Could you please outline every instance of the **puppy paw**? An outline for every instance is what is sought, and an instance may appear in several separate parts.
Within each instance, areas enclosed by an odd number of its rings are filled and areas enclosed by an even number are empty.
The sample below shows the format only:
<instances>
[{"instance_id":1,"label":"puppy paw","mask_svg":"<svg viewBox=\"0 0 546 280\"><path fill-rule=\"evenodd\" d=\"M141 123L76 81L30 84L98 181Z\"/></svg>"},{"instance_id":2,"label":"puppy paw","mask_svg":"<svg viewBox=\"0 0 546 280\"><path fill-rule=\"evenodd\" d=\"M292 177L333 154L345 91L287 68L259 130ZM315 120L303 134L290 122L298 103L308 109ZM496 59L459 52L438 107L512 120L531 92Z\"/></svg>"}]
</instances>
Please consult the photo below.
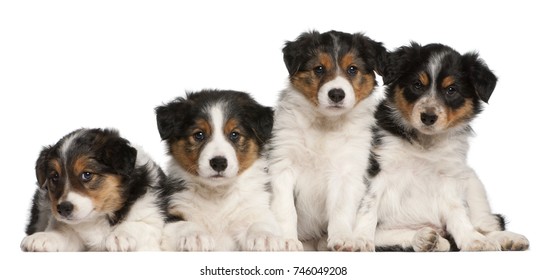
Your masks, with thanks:
<instances>
[{"instance_id":1,"label":"puppy paw","mask_svg":"<svg viewBox=\"0 0 546 280\"><path fill-rule=\"evenodd\" d=\"M280 248L278 248L282 251L302 251L304 250L303 243L297 239L291 238L286 238L282 239L282 238L278 241L280 241Z\"/></svg>"},{"instance_id":2,"label":"puppy paw","mask_svg":"<svg viewBox=\"0 0 546 280\"><path fill-rule=\"evenodd\" d=\"M119 232L114 231L106 238L105 245L106 250L112 252L125 252L136 251L137 243L134 237L133 237L127 233L122 231L117 231Z\"/></svg>"},{"instance_id":3,"label":"puppy paw","mask_svg":"<svg viewBox=\"0 0 546 280\"><path fill-rule=\"evenodd\" d=\"M61 234L54 232L38 232L26 237L22 241L20 246L23 251L32 252L55 252L64 251L65 244L66 240L65 241Z\"/></svg>"},{"instance_id":4,"label":"puppy paw","mask_svg":"<svg viewBox=\"0 0 546 280\"><path fill-rule=\"evenodd\" d=\"M502 251L521 251L529 249L529 243L528 239L524 236L519 234L507 231L496 231L488 234L487 237L496 240L500 244Z\"/></svg>"},{"instance_id":5,"label":"puppy paw","mask_svg":"<svg viewBox=\"0 0 546 280\"><path fill-rule=\"evenodd\" d=\"M352 252L357 250L357 247L356 240L352 238L336 237L329 237L328 240L327 246L329 250L336 251Z\"/></svg>"},{"instance_id":6,"label":"puppy paw","mask_svg":"<svg viewBox=\"0 0 546 280\"><path fill-rule=\"evenodd\" d=\"M463 241L460 247L461 251L500 251L501 247L499 243L495 240L484 236L478 233L470 237Z\"/></svg>"},{"instance_id":7,"label":"puppy paw","mask_svg":"<svg viewBox=\"0 0 546 280\"><path fill-rule=\"evenodd\" d=\"M248 235L246 242L244 245L243 249L249 251L277 251L284 250L283 244L283 240L269 233L254 233Z\"/></svg>"},{"instance_id":8,"label":"puppy paw","mask_svg":"<svg viewBox=\"0 0 546 280\"><path fill-rule=\"evenodd\" d=\"M214 250L215 246L214 238L210 235L205 233L196 233L180 237L178 241L177 250L182 251L210 251Z\"/></svg>"},{"instance_id":9,"label":"puppy paw","mask_svg":"<svg viewBox=\"0 0 546 280\"><path fill-rule=\"evenodd\" d=\"M375 250L375 246L374 241L366 238L361 237L363 238L356 238L354 242L354 246L353 251L358 252L374 252Z\"/></svg>"},{"instance_id":10,"label":"puppy paw","mask_svg":"<svg viewBox=\"0 0 546 280\"><path fill-rule=\"evenodd\" d=\"M423 252L444 251L449 251L450 247L449 241L444 238L434 229L429 227L426 227L419 230L415 235L412 240L412 247L415 252Z\"/></svg>"}]
</instances>

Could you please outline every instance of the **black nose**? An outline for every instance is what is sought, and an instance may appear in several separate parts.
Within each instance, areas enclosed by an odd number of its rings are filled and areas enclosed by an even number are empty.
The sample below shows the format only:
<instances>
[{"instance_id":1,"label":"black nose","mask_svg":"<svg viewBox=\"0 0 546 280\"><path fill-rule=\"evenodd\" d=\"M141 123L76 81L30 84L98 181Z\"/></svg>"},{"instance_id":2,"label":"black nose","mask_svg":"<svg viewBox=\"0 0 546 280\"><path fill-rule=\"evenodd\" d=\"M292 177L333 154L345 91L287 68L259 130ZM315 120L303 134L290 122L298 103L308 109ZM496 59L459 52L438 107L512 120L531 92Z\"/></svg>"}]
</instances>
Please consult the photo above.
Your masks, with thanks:
<instances>
[{"instance_id":1,"label":"black nose","mask_svg":"<svg viewBox=\"0 0 546 280\"><path fill-rule=\"evenodd\" d=\"M337 89L331 89L328 93L329 98L334 102L337 103L343 100L345 96L345 94L343 90L341 89Z\"/></svg>"},{"instance_id":2,"label":"black nose","mask_svg":"<svg viewBox=\"0 0 546 280\"><path fill-rule=\"evenodd\" d=\"M65 201L57 205L57 210L60 215L64 217L69 217L72 212L74 207L72 203L70 202Z\"/></svg>"},{"instance_id":3,"label":"black nose","mask_svg":"<svg viewBox=\"0 0 546 280\"><path fill-rule=\"evenodd\" d=\"M432 125L437 121L438 117L436 114L432 113L421 113L420 117L423 124L427 125L428 126Z\"/></svg>"},{"instance_id":4,"label":"black nose","mask_svg":"<svg viewBox=\"0 0 546 280\"><path fill-rule=\"evenodd\" d=\"M227 167L227 159L224 157L219 156L212 158L209 163L211 164L210 165L215 171L219 172L224 171Z\"/></svg>"}]
</instances>

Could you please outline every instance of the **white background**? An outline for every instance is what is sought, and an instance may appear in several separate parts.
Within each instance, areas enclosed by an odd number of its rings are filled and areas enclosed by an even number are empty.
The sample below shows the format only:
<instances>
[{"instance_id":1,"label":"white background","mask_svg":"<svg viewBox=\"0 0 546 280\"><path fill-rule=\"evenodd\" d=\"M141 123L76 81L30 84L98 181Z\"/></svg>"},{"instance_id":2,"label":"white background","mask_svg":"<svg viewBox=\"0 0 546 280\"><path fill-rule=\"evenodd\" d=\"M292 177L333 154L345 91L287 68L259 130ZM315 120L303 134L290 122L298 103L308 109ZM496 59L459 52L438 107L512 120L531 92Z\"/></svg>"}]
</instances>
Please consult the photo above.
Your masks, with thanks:
<instances>
[{"instance_id":1,"label":"white background","mask_svg":"<svg viewBox=\"0 0 546 280\"><path fill-rule=\"evenodd\" d=\"M546 259L544 229L545 200L544 196L545 152L544 119L545 97L544 16L536 1L514 1L510 4L486 1L350 1L332 0L264 3L257 1L6 1L0 2L0 156L2 186L0 198L1 220L0 253L3 259L0 274L46 278L78 277L84 279L119 276L125 279L163 276L180 279L186 276L195 279L203 266L231 266L287 268L299 265L342 265L350 267L348 279L370 275L379 276L421 278L500 277L539 278L545 274L537 261ZM154 107L192 90L207 88L232 89L250 92L261 103L274 106L281 89L286 85L287 72L283 63L281 50L285 41L295 39L300 33L313 29L323 32L333 29L348 32L363 32L392 50L413 40L423 44L437 42L447 44L462 52L477 50L500 79L485 111L473 124L477 135L473 138L469 161L486 185L493 210L507 215L509 230L525 234L531 242L531 251L516 253L349 254L345 253L162 253L112 254L99 253L61 254L33 254L20 252L19 245L24 233L31 197L35 188L34 163L42 146L52 144L68 132L81 127L114 127L133 143L141 144L161 165L165 162L164 149L156 129Z\"/></svg>"}]
</instances>

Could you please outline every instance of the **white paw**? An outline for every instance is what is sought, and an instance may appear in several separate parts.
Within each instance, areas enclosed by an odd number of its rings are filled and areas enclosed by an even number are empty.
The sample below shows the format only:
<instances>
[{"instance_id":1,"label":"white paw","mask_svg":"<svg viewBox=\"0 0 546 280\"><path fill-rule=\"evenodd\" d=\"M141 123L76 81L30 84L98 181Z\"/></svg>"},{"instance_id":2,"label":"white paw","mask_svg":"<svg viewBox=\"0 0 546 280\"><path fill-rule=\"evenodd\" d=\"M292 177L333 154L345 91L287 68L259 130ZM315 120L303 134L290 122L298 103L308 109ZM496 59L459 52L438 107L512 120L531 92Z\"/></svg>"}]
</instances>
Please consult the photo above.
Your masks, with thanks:
<instances>
[{"instance_id":1,"label":"white paw","mask_svg":"<svg viewBox=\"0 0 546 280\"><path fill-rule=\"evenodd\" d=\"M477 233L472 236L464 240L460 246L461 251L500 251L501 247L499 243L495 240L484 236L481 234Z\"/></svg>"},{"instance_id":2,"label":"white paw","mask_svg":"<svg viewBox=\"0 0 546 280\"><path fill-rule=\"evenodd\" d=\"M356 237L354 245L355 243L354 250L352 251L359 252L374 252L375 250L375 246L374 241L367 238L362 238L364 237L360 238L357 238Z\"/></svg>"},{"instance_id":3,"label":"white paw","mask_svg":"<svg viewBox=\"0 0 546 280\"><path fill-rule=\"evenodd\" d=\"M419 230L414 236L412 240L412 247L415 252L423 252L444 251L449 251L450 247L449 241L444 238L434 229L429 227L426 227Z\"/></svg>"},{"instance_id":4,"label":"white paw","mask_svg":"<svg viewBox=\"0 0 546 280\"><path fill-rule=\"evenodd\" d=\"M55 252L64 251L65 244L66 240L65 241L61 234L54 232L38 232L26 237L22 241L20 246L23 251L32 252Z\"/></svg>"},{"instance_id":5,"label":"white paw","mask_svg":"<svg viewBox=\"0 0 546 280\"><path fill-rule=\"evenodd\" d=\"M105 246L107 251L114 252L126 252L135 251L137 246L136 240L132 236L127 233L123 231L113 231L106 239Z\"/></svg>"},{"instance_id":6,"label":"white paw","mask_svg":"<svg viewBox=\"0 0 546 280\"><path fill-rule=\"evenodd\" d=\"M297 239L291 238L282 238L278 241L280 241L280 250L283 251L303 251L303 243Z\"/></svg>"},{"instance_id":7,"label":"white paw","mask_svg":"<svg viewBox=\"0 0 546 280\"><path fill-rule=\"evenodd\" d=\"M351 252L356 251L361 248L357 248L357 244L356 239L352 238L334 237L329 237L328 240L327 246L329 250L336 251L340 251Z\"/></svg>"},{"instance_id":8,"label":"white paw","mask_svg":"<svg viewBox=\"0 0 546 280\"><path fill-rule=\"evenodd\" d=\"M180 237L177 243L176 247L178 251L213 251L215 247L215 243L213 237L208 234L204 233L194 233L196 234L191 234Z\"/></svg>"},{"instance_id":9,"label":"white paw","mask_svg":"<svg viewBox=\"0 0 546 280\"><path fill-rule=\"evenodd\" d=\"M283 245L283 240L269 233L256 233L250 234L247 238L245 246L243 249L249 251L279 251L284 249Z\"/></svg>"},{"instance_id":10,"label":"white paw","mask_svg":"<svg viewBox=\"0 0 546 280\"><path fill-rule=\"evenodd\" d=\"M508 231L495 231L487 234L488 237L497 241L500 245L502 250L507 251L521 251L529 249L529 243L528 239L524 236L519 234Z\"/></svg>"}]
</instances>

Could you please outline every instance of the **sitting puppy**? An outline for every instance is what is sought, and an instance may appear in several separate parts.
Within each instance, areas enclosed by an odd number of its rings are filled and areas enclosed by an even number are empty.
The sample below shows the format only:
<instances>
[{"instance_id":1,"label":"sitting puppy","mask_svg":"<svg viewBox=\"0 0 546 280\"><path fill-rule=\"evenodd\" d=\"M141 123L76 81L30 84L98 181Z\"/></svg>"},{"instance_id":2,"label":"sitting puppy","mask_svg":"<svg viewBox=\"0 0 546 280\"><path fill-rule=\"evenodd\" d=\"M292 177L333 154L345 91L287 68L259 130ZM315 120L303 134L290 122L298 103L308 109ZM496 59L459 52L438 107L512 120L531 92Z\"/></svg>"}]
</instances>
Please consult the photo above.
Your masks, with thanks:
<instances>
[{"instance_id":1,"label":"sitting puppy","mask_svg":"<svg viewBox=\"0 0 546 280\"><path fill-rule=\"evenodd\" d=\"M469 123L482 111L482 102L488 102L498 80L476 53L460 54L449 47L437 43L423 46L413 43L409 46L401 47L390 55L389 63L384 78L388 86L386 90L387 97L380 105L375 114L378 126L375 131L372 154L368 171L373 180L364 200L359 226L365 233L365 239L374 240L377 250L450 251L450 242L445 238L452 239L458 249L465 251L498 250L526 250L530 244L524 236L504 230L504 222L501 215L492 215L484 187L473 170L467 165L468 139L473 133Z\"/></svg>"},{"instance_id":2,"label":"sitting puppy","mask_svg":"<svg viewBox=\"0 0 546 280\"><path fill-rule=\"evenodd\" d=\"M325 249L341 251L358 251L371 249L373 242L362 239L360 234L354 231L357 211L365 191L366 169L372 134L372 127L375 121L373 116L378 100L372 96L377 84L375 72L381 73L386 51L382 45L359 33L351 34L334 31L322 33L314 31L301 34L295 41L287 42L283 50L285 64L289 73L289 85L281 94L276 111L271 150L269 157L273 195L272 208L280 224L287 250L303 250L302 241L306 243L306 249Z\"/></svg>"},{"instance_id":3,"label":"sitting puppy","mask_svg":"<svg viewBox=\"0 0 546 280\"><path fill-rule=\"evenodd\" d=\"M117 131L105 129L79 129L65 136L53 146L46 147L42 150L36 163L36 174L39 187L34 196L30 220L21 247L23 251L122 251L159 250L164 217L158 198L162 181L166 178L161 170L148 156L131 146L127 140L120 137Z\"/></svg>"},{"instance_id":4,"label":"sitting puppy","mask_svg":"<svg viewBox=\"0 0 546 280\"><path fill-rule=\"evenodd\" d=\"M279 242L277 225L270 208L269 180L265 160L262 155L266 143L270 137L272 127L273 113L270 108L261 106L247 94L242 92L210 90L188 94L186 98L180 98L156 109L158 128L161 138L167 142L168 153L171 158L168 171L171 181L178 181L178 186L167 195L167 212L172 222L165 225L162 247L165 250L190 251L217 251L248 250L265 251L282 249Z\"/></svg>"}]
</instances>

